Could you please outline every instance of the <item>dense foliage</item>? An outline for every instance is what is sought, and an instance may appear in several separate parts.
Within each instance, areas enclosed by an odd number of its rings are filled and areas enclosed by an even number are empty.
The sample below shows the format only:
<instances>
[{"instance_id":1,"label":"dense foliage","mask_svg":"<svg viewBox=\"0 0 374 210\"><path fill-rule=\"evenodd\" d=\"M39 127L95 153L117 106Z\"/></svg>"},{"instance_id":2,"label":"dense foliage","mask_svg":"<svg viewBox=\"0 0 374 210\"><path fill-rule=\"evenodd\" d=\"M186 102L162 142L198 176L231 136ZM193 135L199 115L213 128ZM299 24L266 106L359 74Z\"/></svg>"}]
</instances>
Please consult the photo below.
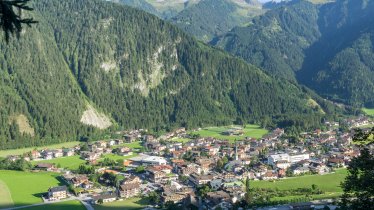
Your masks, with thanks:
<instances>
[{"instance_id":1,"label":"dense foliage","mask_svg":"<svg viewBox=\"0 0 374 210\"><path fill-rule=\"evenodd\" d=\"M260 67L272 74L292 80L297 80L310 87L327 98L357 106L366 105L373 105L374 87L374 52L373 47L374 25L374 17L372 13L374 6L374 0L342 0L322 5L315 5L303 0L298 0L288 3L284 3L263 15L253 20L249 26L236 28L222 37L216 39L211 43L223 48L228 51L243 58L247 61Z\"/></svg>"},{"instance_id":2,"label":"dense foliage","mask_svg":"<svg viewBox=\"0 0 374 210\"><path fill-rule=\"evenodd\" d=\"M14 160L14 161L7 158L0 158L0 170L12 170L25 171L31 169L32 167L31 163L22 158L20 159Z\"/></svg>"},{"instance_id":3,"label":"dense foliage","mask_svg":"<svg viewBox=\"0 0 374 210\"><path fill-rule=\"evenodd\" d=\"M85 111L90 107L110 119L115 129L151 128L156 131L181 126L191 128L212 125L231 124L238 116L247 122L260 122L265 118L271 120L279 115L283 119L287 119L287 114L302 114L304 120L312 119L310 127L318 127L324 114L321 108L309 105L310 99L320 100L303 88L282 79L275 79L241 60L232 57L221 51L213 49L187 36L175 27L147 13L112 3L90 0L38 0L32 6L36 9L32 14L40 23L26 31L19 41L13 41L8 45L1 43L0 70L0 149L27 146L31 146L79 139L98 138L103 132L80 122Z\"/></svg>"},{"instance_id":4,"label":"dense foliage","mask_svg":"<svg viewBox=\"0 0 374 210\"><path fill-rule=\"evenodd\" d=\"M374 188L373 184L374 180L374 158L373 151L369 149L370 145L374 145L374 128L369 132L364 132L361 130L357 130L354 139L355 142L359 144L364 145L362 149L359 157L354 158L348 167L348 175L342 185L344 192L341 201L341 209L355 209L360 210L371 209L374 204Z\"/></svg>"}]
</instances>

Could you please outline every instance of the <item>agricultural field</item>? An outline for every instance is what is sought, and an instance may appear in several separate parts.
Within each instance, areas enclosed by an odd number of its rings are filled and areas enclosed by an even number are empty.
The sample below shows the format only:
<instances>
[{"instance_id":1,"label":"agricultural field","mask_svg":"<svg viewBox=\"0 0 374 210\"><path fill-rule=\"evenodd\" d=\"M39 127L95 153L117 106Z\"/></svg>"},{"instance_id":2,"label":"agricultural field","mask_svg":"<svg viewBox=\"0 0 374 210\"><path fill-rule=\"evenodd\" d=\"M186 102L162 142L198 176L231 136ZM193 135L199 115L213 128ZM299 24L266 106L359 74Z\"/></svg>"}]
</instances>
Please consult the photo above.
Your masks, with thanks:
<instances>
[{"instance_id":1,"label":"agricultural field","mask_svg":"<svg viewBox=\"0 0 374 210\"><path fill-rule=\"evenodd\" d=\"M293 177L272 182L270 181L254 181L250 183L253 188L268 188L272 189L285 190L301 188L310 188L313 184L317 185L319 189L325 192L324 194L320 195L314 195L313 198L315 199L332 198L340 196L342 193L342 189L340 186L341 182L343 182L347 174L347 169L339 169L334 173L323 175L308 175L296 177ZM283 200L292 199L289 197L277 197L272 200Z\"/></svg>"},{"instance_id":2,"label":"agricultural field","mask_svg":"<svg viewBox=\"0 0 374 210\"><path fill-rule=\"evenodd\" d=\"M107 203L100 205L95 205L94 208L96 210L114 210L118 209L125 210L137 210L145 208L148 204L148 202L146 199L136 198L132 198L130 199L126 199L126 200L109 203Z\"/></svg>"},{"instance_id":3,"label":"agricultural field","mask_svg":"<svg viewBox=\"0 0 374 210\"><path fill-rule=\"evenodd\" d=\"M34 147L25 148L9 150L0 150L0 157L5 157L11 155L20 155L31 151L35 149L39 150L46 149L55 149L64 148L62 147L68 148L73 147L81 143L77 141L72 141L74 142L67 142L59 144L50 145L46 146Z\"/></svg>"},{"instance_id":4,"label":"agricultural field","mask_svg":"<svg viewBox=\"0 0 374 210\"><path fill-rule=\"evenodd\" d=\"M367 115L374 116L374 108L368 109L369 108L364 108L362 109Z\"/></svg>"},{"instance_id":5,"label":"agricultural field","mask_svg":"<svg viewBox=\"0 0 374 210\"><path fill-rule=\"evenodd\" d=\"M260 126L256 125L246 125L246 126L242 131L244 132L243 135L238 136L234 135L233 136L223 135L222 133L228 130L236 128L240 128L240 126L237 126L233 125L231 126L211 127L200 129L202 130L192 132L189 134L197 134L201 136L202 137L213 137L219 139L232 141L245 139L246 137L259 138L263 137L264 135L268 133L268 130L260 128Z\"/></svg>"},{"instance_id":6,"label":"agricultural field","mask_svg":"<svg viewBox=\"0 0 374 210\"><path fill-rule=\"evenodd\" d=\"M38 163L52 163L56 165L54 166L58 166L71 170L77 170L80 165L86 163L86 161L82 159L81 160L79 155L75 155L77 156L65 157L55 158L50 160L32 161L32 164L36 165Z\"/></svg>"},{"instance_id":7,"label":"agricultural field","mask_svg":"<svg viewBox=\"0 0 374 210\"><path fill-rule=\"evenodd\" d=\"M0 170L0 184L6 185L6 188L0 187L0 194L3 195L10 194L12 198L7 197L6 200L2 197L0 200L1 202L11 204L12 202L14 206L20 206L34 204L42 202L41 196L46 193L49 187L58 186L63 184L58 178L59 175L55 173L41 172L37 173L33 172L28 172L12 171Z\"/></svg>"},{"instance_id":8,"label":"agricultural field","mask_svg":"<svg viewBox=\"0 0 374 210\"><path fill-rule=\"evenodd\" d=\"M56 203L44 205L31 207L27 208L23 208L26 210L52 210L50 209L57 210L86 210L86 209L83 204L79 201L75 200L70 200L72 201L67 201Z\"/></svg>"}]
</instances>

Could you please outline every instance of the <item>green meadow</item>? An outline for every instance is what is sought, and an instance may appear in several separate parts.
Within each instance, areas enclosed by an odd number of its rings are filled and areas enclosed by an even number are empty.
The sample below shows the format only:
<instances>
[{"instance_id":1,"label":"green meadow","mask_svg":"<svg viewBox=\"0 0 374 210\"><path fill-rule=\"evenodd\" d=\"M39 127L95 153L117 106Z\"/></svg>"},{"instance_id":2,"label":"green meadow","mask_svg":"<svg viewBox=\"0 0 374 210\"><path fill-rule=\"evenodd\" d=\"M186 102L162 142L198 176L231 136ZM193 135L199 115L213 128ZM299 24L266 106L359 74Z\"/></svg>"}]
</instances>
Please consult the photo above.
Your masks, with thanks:
<instances>
[{"instance_id":1,"label":"green meadow","mask_svg":"<svg viewBox=\"0 0 374 210\"><path fill-rule=\"evenodd\" d=\"M85 206L79 201L75 200L71 200L73 201L67 201L56 203L44 205L25 208L25 210L86 210Z\"/></svg>"},{"instance_id":2,"label":"green meadow","mask_svg":"<svg viewBox=\"0 0 374 210\"><path fill-rule=\"evenodd\" d=\"M82 159L81 160L79 155L74 155L76 156L65 157L55 158L50 160L32 161L32 164L36 165L38 163L52 163L56 165L54 166L58 166L58 165L63 168L65 168L71 170L77 170L80 165L86 163L86 161Z\"/></svg>"},{"instance_id":3,"label":"green meadow","mask_svg":"<svg viewBox=\"0 0 374 210\"><path fill-rule=\"evenodd\" d=\"M137 142L128 143L124 143L120 145L117 146L113 146L113 148L124 147L128 147L132 149L139 149L143 148L142 143L141 141L135 141Z\"/></svg>"},{"instance_id":4,"label":"green meadow","mask_svg":"<svg viewBox=\"0 0 374 210\"><path fill-rule=\"evenodd\" d=\"M367 115L374 116L374 108L368 109L369 108L364 108L362 109Z\"/></svg>"},{"instance_id":5,"label":"green meadow","mask_svg":"<svg viewBox=\"0 0 374 210\"><path fill-rule=\"evenodd\" d=\"M48 188L51 187L62 185L58 178L59 174L46 172L28 172L12 171L0 170L0 184L6 185L6 188L0 187L0 194L3 195L10 194L11 199L7 198L7 201L3 201L4 198L0 199L2 202L11 203L15 206L20 206L33 204L42 202L41 196L48 191Z\"/></svg>"},{"instance_id":6,"label":"green meadow","mask_svg":"<svg viewBox=\"0 0 374 210\"><path fill-rule=\"evenodd\" d=\"M325 192L324 194L320 195L314 195L312 199L317 199L332 198L340 196L342 193L342 189L340 185L344 180L347 174L347 169L339 169L334 173L322 175L308 175L288 178L275 181L254 181L250 183L253 188L265 188L283 190L287 190L301 188L310 188L314 184L318 186L318 188ZM289 197L277 197L272 200L283 200L292 199Z\"/></svg>"},{"instance_id":7,"label":"green meadow","mask_svg":"<svg viewBox=\"0 0 374 210\"><path fill-rule=\"evenodd\" d=\"M222 132L226 131L233 128L237 128L241 126L238 126L233 125L231 126L211 127L206 128L202 128L202 129L198 131L190 132L190 134L197 134L201 136L202 137L211 137L219 139L232 141L245 139L246 137L257 138L257 139L262 137L269 132L267 131L269 130L264 129L257 125L246 125L246 126L243 130L244 134L240 136L231 136L223 135Z\"/></svg>"},{"instance_id":8,"label":"green meadow","mask_svg":"<svg viewBox=\"0 0 374 210\"><path fill-rule=\"evenodd\" d=\"M144 208L148 205L148 201L146 199L136 198L129 198L131 199L126 199L122 201L118 201L110 203L106 203L101 205L95 205L94 208L96 210L111 210L115 209L128 210L139 210Z\"/></svg>"},{"instance_id":9,"label":"green meadow","mask_svg":"<svg viewBox=\"0 0 374 210\"><path fill-rule=\"evenodd\" d=\"M68 142L57 144L45 146L35 147L23 148L19 149L7 150L0 150L0 157L5 157L11 155L20 155L31 151L35 149L39 150L46 149L55 149L64 148L62 147L68 148L73 147L80 144L80 142L76 141L72 141L74 142Z\"/></svg>"},{"instance_id":10,"label":"green meadow","mask_svg":"<svg viewBox=\"0 0 374 210\"><path fill-rule=\"evenodd\" d=\"M13 201L11 196L10 191L5 183L6 182L4 182L0 180L0 209L3 208L9 207L13 206Z\"/></svg>"}]
</instances>

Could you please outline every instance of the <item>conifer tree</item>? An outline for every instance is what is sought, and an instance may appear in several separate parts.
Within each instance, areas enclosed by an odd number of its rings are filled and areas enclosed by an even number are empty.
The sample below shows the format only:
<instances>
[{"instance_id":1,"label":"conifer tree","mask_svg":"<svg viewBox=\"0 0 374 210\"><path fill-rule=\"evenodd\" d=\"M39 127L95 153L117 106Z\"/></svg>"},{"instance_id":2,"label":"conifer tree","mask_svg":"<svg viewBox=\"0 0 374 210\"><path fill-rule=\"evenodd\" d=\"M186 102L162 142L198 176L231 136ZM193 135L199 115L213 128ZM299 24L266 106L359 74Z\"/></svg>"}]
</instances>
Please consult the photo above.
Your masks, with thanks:
<instances>
[{"instance_id":1,"label":"conifer tree","mask_svg":"<svg viewBox=\"0 0 374 210\"><path fill-rule=\"evenodd\" d=\"M30 0L0 0L0 23L1 27L4 32L6 41L8 42L10 38L11 35L16 35L17 38L19 38L22 28L23 25L32 26L30 25L38 22L33 19L34 18L23 18L22 15L22 11L32 11L33 9L26 4L28 4Z\"/></svg>"}]
</instances>

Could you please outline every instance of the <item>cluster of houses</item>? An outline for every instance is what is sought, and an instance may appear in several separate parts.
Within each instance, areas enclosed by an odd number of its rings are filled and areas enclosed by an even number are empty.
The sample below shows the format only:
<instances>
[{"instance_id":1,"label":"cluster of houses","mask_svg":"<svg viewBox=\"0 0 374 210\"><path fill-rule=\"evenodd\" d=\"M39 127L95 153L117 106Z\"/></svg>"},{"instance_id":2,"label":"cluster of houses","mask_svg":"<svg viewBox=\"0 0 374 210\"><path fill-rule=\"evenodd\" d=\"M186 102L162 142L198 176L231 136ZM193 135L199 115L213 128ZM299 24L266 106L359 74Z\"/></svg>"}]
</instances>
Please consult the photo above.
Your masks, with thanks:
<instances>
[{"instance_id":1,"label":"cluster of houses","mask_svg":"<svg viewBox=\"0 0 374 210\"><path fill-rule=\"evenodd\" d=\"M354 117L343 120L343 122L347 124L349 126L347 127L353 128L357 127L366 126L372 124L371 120L369 120L371 119L365 116L361 116L359 117Z\"/></svg>"},{"instance_id":2,"label":"cluster of houses","mask_svg":"<svg viewBox=\"0 0 374 210\"><path fill-rule=\"evenodd\" d=\"M292 140L286 137L283 129L278 128L259 139L247 137L242 137L240 141L227 141L209 137L204 138L190 136L183 127L158 138L148 134L143 130L138 130L121 133L122 139L94 142L88 144L88 148L83 151L78 147L68 149L32 151L32 159L42 158L47 159L74 155L79 153L82 159L86 160L88 164L95 165L103 153L114 153L121 156L131 156L131 158L124 158L123 165L127 170L122 171L115 168L107 167L96 168L97 173L111 173L123 177L118 184L114 185L108 190L97 191L94 183L84 174L64 173L63 178L68 185L78 188L85 189L86 196L92 197L92 203L110 202L142 195L146 196L153 191L157 191L162 203L172 202L187 206L192 205L198 207L204 206L208 209L222 208L229 209L237 202L243 199L245 195L243 180L272 180L281 179L288 176L299 176L305 174L321 174L330 173L334 168L346 166L352 158L359 155L359 149L352 143L353 131L347 132L342 132L335 126L340 124L336 122L327 122L327 130L317 130L300 134L300 139ZM54 187L49 189L48 195L51 200L64 199L68 194L68 187ZM122 144L141 140L145 149L141 154L138 150L135 157L133 149ZM204 186L208 186L210 190L202 200L197 194L197 189ZM36 167L40 169L52 170L56 167L52 164L40 163ZM191 140L184 143L169 141L175 137L188 138ZM243 135L239 129L227 130L226 135ZM349 122L354 123L366 123L362 117ZM136 170L140 167L144 168L141 172Z\"/></svg>"}]
</instances>

